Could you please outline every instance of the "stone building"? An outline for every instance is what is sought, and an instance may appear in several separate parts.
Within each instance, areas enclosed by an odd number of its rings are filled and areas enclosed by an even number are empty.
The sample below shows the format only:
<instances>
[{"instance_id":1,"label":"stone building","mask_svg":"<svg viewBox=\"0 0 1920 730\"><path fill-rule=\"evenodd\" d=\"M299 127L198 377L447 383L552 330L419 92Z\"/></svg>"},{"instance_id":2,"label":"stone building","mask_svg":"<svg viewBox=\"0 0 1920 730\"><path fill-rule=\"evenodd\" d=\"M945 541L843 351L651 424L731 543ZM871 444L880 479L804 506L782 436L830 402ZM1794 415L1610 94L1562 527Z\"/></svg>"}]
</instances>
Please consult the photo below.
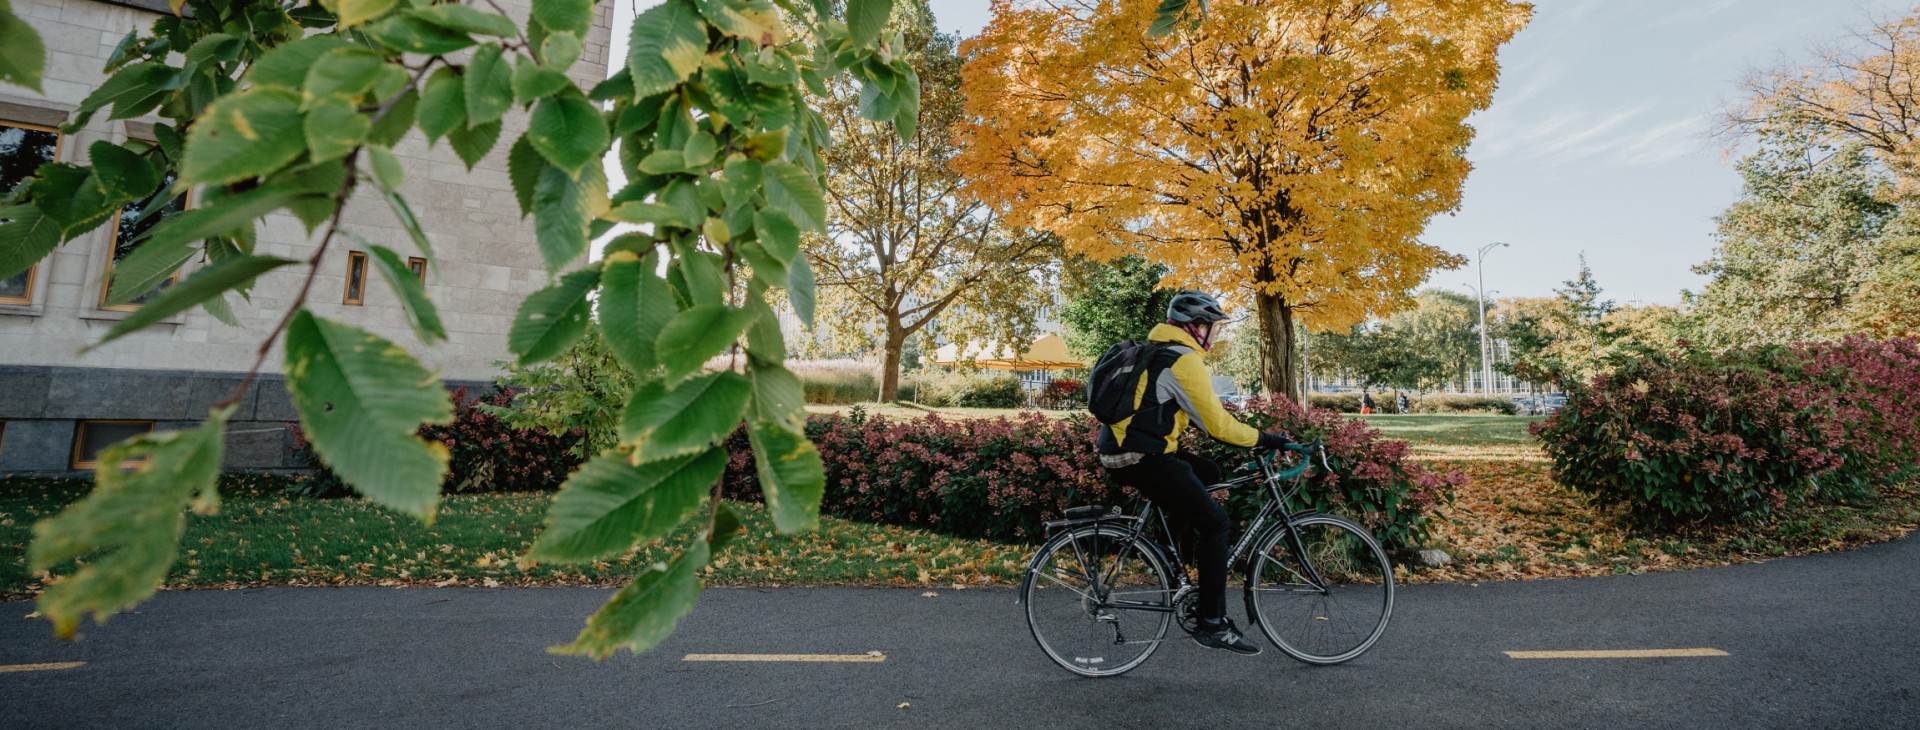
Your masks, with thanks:
<instances>
[{"instance_id":1,"label":"stone building","mask_svg":"<svg viewBox=\"0 0 1920 730\"><path fill-rule=\"evenodd\" d=\"M86 351L130 308L104 306L104 276L134 233L170 212L130 205L102 227L66 244L28 273L0 283L0 472L57 472L86 468L102 446L143 431L191 426L241 382L267 333L284 314L306 269L289 267L261 277L249 302L229 295L240 327L225 326L198 308L94 350ZM529 220L522 220L506 171L507 144L526 128L526 114L514 111L494 153L469 172L444 142L431 149L416 130L393 149L406 165L404 193L438 255L437 268L420 272L449 332L449 342L422 348L407 324L397 296L371 267L358 242L337 240L329 249L309 302L316 314L357 324L411 349L453 385L483 385L507 358L506 337L518 301L547 282ZM150 137L154 119L107 121L102 113L70 136L57 132L80 102L106 79L101 67L123 37L167 11L164 0L109 2L90 0L13 0L12 9L39 33L48 51L43 94L0 83L0 190L8 190L44 161L84 163L91 143ZM287 423L298 419L279 375L280 346L273 348L260 380L249 388L230 427L227 467L268 470L293 466ZM347 205L343 226L364 240L413 257L420 253L380 199L365 194ZM318 245L290 215L275 214L259 227L259 253L305 260ZM572 76L585 86L606 77L611 2L603 3ZM507 11L524 19L530 0L505 0ZM189 262L182 275L203 262Z\"/></svg>"}]
</instances>

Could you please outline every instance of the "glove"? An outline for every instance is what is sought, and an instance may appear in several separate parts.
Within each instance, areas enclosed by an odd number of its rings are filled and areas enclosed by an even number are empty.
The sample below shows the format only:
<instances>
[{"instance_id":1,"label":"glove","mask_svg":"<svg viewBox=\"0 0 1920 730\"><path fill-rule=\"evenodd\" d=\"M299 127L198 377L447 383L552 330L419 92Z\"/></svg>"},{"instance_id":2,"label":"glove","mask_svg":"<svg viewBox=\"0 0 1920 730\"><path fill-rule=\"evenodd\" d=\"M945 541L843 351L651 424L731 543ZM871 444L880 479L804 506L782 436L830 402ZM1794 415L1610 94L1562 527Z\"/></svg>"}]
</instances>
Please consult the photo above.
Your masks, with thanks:
<instances>
[{"instance_id":1,"label":"glove","mask_svg":"<svg viewBox=\"0 0 1920 730\"><path fill-rule=\"evenodd\" d=\"M1287 444L1292 442L1291 438L1285 433L1261 432L1258 437L1256 448L1278 450Z\"/></svg>"}]
</instances>

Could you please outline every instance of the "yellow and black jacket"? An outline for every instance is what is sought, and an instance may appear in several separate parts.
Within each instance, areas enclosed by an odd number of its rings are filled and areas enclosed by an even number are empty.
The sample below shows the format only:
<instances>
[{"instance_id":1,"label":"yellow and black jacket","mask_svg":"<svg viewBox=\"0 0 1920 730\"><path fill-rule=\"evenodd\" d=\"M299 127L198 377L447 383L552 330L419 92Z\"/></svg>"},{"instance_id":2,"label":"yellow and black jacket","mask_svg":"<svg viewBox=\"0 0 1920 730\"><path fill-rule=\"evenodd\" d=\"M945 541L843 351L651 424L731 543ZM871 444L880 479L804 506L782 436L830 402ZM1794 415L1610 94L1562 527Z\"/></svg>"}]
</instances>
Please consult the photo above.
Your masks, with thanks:
<instances>
[{"instance_id":1,"label":"yellow and black jacket","mask_svg":"<svg viewBox=\"0 0 1920 730\"><path fill-rule=\"evenodd\" d=\"M1257 445L1260 432L1234 418L1223 406L1213 388L1198 343L1182 329L1164 322L1149 332L1148 341L1171 343L1149 366L1135 389L1136 412L1132 417L1102 428L1096 446L1104 464L1113 468L1138 462L1138 454L1159 454L1177 451L1179 438L1190 423L1199 428L1202 434L1227 444L1247 448Z\"/></svg>"}]
</instances>

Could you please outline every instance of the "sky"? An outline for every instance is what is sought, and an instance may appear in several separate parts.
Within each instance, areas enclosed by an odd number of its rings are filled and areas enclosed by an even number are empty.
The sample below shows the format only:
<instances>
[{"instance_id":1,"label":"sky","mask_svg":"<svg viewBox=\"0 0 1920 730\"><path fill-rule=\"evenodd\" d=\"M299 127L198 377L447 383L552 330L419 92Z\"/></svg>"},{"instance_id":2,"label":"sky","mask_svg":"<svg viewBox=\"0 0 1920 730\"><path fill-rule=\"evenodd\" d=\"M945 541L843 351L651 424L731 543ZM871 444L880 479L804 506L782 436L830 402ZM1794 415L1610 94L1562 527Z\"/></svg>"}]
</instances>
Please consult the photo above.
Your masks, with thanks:
<instances>
[{"instance_id":1,"label":"sky","mask_svg":"<svg viewBox=\"0 0 1920 730\"><path fill-rule=\"evenodd\" d=\"M1484 258L1486 287L1497 296L1546 296L1576 273L1583 252L1607 296L1622 303L1676 304L1683 289L1699 289L1705 280L1689 270L1713 251L1714 218L1739 196L1740 184L1723 140L1710 135L1719 112L1738 98L1738 82L1749 70L1807 58L1811 47L1835 40L1870 17L1903 15L1915 6L1910 0L1536 0L1533 21L1501 52L1501 82L1490 107L1468 120L1478 133L1467 155L1476 168L1468 177L1461 208L1430 223L1424 241L1470 258L1486 243L1507 242ZM989 20L988 0L929 0L942 29L967 37L976 34ZM1472 261L1464 269L1435 272L1428 285L1468 292L1478 283ZM625 23L654 0L617 0L615 52L624 56Z\"/></svg>"}]
</instances>

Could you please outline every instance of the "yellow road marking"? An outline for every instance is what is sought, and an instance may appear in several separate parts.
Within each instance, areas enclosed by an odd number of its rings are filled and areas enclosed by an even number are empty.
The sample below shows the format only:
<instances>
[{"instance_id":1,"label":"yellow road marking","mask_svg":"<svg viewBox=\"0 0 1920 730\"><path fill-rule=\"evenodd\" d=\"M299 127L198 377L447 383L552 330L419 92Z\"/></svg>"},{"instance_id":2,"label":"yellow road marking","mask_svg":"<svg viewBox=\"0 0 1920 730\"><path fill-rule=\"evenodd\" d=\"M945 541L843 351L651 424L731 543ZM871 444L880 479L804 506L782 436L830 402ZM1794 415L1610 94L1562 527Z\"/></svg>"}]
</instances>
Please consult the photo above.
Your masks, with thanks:
<instances>
[{"instance_id":1,"label":"yellow road marking","mask_svg":"<svg viewBox=\"0 0 1920 730\"><path fill-rule=\"evenodd\" d=\"M59 670L71 669L83 666L86 662L70 662L48 663L30 664L0 665L0 673Z\"/></svg>"},{"instance_id":2,"label":"yellow road marking","mask_svg":"<svg viewBox=\"0 0 1920 730\"><path fill-rule=\"evenodd\" d=\"M1602 650L1530 651L1508 651L1504 652L1508 657L1516 659L1596 659L1728 656L1727 651L1711 648L1683 648L1678 649Z\"/></svg>"},{"instance_id":3,"label":"yellow road marking","mask_svg":"<svg viewBox=\"0 0 1920 730\"><path fill-rule=\"evenodd\" d=\"M724 661L747 662L841 662L860 663L881 662L885 661L886 656L878 651L864 654L686 654L682 661Z\"/></svg>"}]
</instances>

